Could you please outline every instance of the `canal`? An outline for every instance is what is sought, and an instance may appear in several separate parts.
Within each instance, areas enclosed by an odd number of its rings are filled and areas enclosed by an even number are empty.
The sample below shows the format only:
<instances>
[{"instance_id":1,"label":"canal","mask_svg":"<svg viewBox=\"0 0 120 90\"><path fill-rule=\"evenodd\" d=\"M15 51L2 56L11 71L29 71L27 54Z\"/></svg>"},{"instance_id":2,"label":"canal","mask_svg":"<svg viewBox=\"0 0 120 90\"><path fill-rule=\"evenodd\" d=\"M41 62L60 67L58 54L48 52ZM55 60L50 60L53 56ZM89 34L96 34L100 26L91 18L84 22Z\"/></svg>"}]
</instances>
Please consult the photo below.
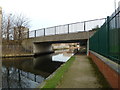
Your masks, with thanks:
<instances>
[{"instance_id":1,"label":"canal","mask_svg":"<svg viewBox=\"0 0 120 90\"><path fill-rule=\"evenodd\" d=\"M2 61L2 87L5 88L35 88L54 72L57 68L59 68L61 64L65 63L72 55L73 57L73 52L72 52L69 50L56 50L58 51L54 51L56 52L52 54L42 55L38 57L30 57L14 58L4 58Z\"/></svg>"}]
</instances>

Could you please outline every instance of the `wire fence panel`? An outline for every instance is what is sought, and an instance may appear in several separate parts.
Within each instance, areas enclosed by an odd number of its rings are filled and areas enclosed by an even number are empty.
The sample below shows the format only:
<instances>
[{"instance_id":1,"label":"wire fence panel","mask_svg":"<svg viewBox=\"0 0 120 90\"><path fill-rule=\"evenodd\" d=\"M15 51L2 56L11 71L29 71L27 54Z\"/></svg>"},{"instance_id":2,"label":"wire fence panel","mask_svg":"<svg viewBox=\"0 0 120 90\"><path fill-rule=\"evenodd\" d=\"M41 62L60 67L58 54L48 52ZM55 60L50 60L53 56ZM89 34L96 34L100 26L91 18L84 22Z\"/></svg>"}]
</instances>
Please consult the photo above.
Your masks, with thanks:
<instances>
[{"instance_id":1,"label":"wire fence panel","mask_svg":"<svg viewBox=\"0 0 120 90\"><path fill-rule=\"evenodd\" d=\"M56 34L63 34L68 33L68 25L59 25L61 26L56 26Z\"/></svg>"},{"instance_id":2,"label":"wire fence panel","mask_svg":"<svg viewBox=\"0 0 120 90\"><path fill-rule=\"evenodd\" d=\"M105 20L106 19L102 19L100 20L96 20L86 21L85 24L85 31L93 30L94 29L99 28L104 24Z\"/></svg>"},{"instance_id":3,"label":"wire fence panel","mask_svg":"<svg viewBox=\"0 0 120 90\"><path fill-rule=\"evenodd\" d=\"M30 31L29 34L29 38L34 37L35 37L35 31Z\"/></svg>"},{"instance_id":4,"label":"wire fence panel","mask_svg":"<svg viewBox=\"0 0 120 90\"><path fill-rule=\"evenodd\" d=\"M109 55L110 53L111 57L118 58L120 61L120 11L119 13L115 12L117 13L114 18L110 21L110 26L109 30L110 28L109 33L109 39L110 37L109 41L110 45L109 43L110 46L110 48ZM112 17L113 17L113 16L112 15Z\"/></svg>"},{"instance_id":5,"label":"wire fence panel","mask_svg":"<svg viewBox=\"0 0 120 90\"><path fill-rule=\"evenodd\" d=\"M75 32L79 32L84 31L84 22L81 22L79 23L70 24L69 27L69 31L70 33Z\"/></svg>"},{"instance_id":6,"label":"wire fence panel","mask_svg":"<svg viewBox=\"0 0 120 90\"><path fill-rule=\"evenodd\" d=\"M44 36L44 29L39 29L41 30L36 30L36 37L43 36Z\"/></svg>"},{"instance_id":7,"label":"wire fence panel","mask_svg":"<svg viewBox=\"0 0 120 90\"><path fill-rule=\"evenodd\" d=\"M107 18L106 22L102 25L100 29L98 29L98 30L90 39L89 46L90 44L90 50L94 51L104 56L109 58L114 61L118 63L120 63L120 6L111 16Z\"/></svg>"},{"instance_id":8,"label":"wire fence panel","mask_svg":"<svg viewBox=\"0 0 120 90\"><path fill-rule=\"evenodd\" d=\"M55 35L55 27L49 27L51 28L46 28L45 31L45 35Z\"/></svg>"}]
</instances>

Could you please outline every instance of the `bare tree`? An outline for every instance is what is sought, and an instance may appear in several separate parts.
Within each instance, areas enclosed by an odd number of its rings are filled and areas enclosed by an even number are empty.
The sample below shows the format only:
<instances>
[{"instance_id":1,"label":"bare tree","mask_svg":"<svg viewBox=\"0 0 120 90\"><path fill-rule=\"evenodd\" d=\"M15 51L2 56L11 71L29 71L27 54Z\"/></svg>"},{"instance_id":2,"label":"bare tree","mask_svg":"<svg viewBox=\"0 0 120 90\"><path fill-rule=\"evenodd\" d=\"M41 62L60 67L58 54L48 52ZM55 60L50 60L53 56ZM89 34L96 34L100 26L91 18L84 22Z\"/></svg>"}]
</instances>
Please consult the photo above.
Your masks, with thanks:
<instances>
[{"instance_id":1,"label":"bare tree","mask_svg":"<svg viewBox=\"0 0 120 90\"><path fill-rule=\"evenodd\" d=\"M6 15L4 14L6 13L3 13L2 22L2 37L8 40L10 40L10 36L11 37L14 39L19 39L19 40L23 38L24 36L23 37L24 33L26 33L25 30L26 29L30 28L29 27L29 24L30 20L21 14L17 15L10 14Z\"/></svg>"},{"instance_id":2,"label":"bare tree","mask_svg":"<svg viewBox=\"0 0 120 90\"><path fill-rule=\"evenodd\" d=\"M13 23L12 14L5 15L5 13L3 13L2 16L2 37L3 37L8 40L9 40L9 36L10 37L9 35L11 34L10 30L13 28L13 24L12 21Z\"/></svg>"},{"instance_id":3,"label":"bare tree","mask_svg":"<svg viewBox=\"0 0 120 90\"><path fill-rule=\"evenodd\" d=\"M17 32L18 36L19 41L20 40L24 38L25 33L28 33L24 30L26 29L26 30L30 27L29 24L30 20L21 14L19 15L18 16L14 18L14 23L13 21L14 25L14 29L15 31L13 32Z\"/></svg>"}]
</instances>

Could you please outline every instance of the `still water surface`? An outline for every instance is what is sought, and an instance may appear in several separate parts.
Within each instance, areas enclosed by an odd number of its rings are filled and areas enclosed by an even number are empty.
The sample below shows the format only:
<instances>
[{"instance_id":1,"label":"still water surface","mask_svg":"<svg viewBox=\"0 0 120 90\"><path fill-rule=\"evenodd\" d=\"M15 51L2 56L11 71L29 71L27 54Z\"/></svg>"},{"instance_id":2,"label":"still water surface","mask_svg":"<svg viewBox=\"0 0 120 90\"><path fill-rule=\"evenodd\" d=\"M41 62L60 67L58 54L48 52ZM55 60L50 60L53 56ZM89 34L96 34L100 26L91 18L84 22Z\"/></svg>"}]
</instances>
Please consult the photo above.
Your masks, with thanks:
<instances>
[{"instance_id":1,"label":"still water surface","mask_svg":"<svg viewBox=\"0 0 120 90\"><path fill-rule=\"evenodd\" d=\"M3 83L3 88L35 88L40 85L41 81L42 82L58 68L62 64L68 60L69 60L69 58L73 55L72 53L68 53L64 52L65 53L56 53L47 55L43 55L38 57L30 57L14 58L9 58L3 59L3 64L2 71L3 75L1 76L3 76L3 80L2 85Z\"/></svg>"}]
</instances>

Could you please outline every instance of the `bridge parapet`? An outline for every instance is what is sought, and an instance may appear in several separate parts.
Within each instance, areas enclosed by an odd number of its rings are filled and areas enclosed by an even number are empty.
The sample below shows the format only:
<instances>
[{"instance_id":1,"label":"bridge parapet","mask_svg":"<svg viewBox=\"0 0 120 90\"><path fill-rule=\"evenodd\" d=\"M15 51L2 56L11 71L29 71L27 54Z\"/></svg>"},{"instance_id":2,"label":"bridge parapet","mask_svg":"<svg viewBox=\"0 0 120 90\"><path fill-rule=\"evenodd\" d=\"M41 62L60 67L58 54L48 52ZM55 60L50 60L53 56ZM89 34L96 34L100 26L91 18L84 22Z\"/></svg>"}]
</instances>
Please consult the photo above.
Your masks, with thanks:
<instances>
[{"instance_id":1,"label":"bridge parapet","mask_svg":"<svg viewBox=\"0 0 120 90\"><path fill-rule=\"evenodd\" d=\"M31 31L28 32L28 38L37 37L44 36L57 35L64 34L77 33L87 31L93 30L101 27L105 21L107 19L105 18L100 18L102 19L97 19L91 20L80 22L73 23L62 25L55 26L51 27L44 28Z\"/></svg>"}]
</instances>

